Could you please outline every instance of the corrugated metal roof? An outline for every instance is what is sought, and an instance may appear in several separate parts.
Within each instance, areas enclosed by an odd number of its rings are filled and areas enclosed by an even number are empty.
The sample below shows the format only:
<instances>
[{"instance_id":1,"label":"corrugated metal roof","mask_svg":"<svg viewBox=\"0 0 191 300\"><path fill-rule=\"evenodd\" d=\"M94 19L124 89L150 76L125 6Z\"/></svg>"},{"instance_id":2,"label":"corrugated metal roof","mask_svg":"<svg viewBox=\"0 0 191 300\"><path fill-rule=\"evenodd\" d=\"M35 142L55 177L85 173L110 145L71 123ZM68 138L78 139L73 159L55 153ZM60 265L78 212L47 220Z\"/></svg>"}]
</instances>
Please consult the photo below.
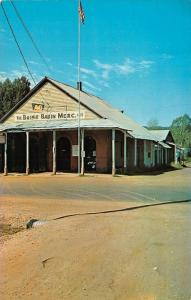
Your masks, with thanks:
<instances>
[{"instance_id":1,"label":"corrugated metal roof","mask_svg":"<svg viewBox=\"0 0 191 300\"><path fill-rule=\"evenodd\" d=\"M131 131L131 136L135 138L148 140L159 141L158 137L157 137L150 131L140 125L134 121L126 115L120 111L114 108L109 104L100 98L82 91L81 92L81 103L102 117L104 119L86 120L81 120L81 126L89 128L117 128L129 131ZM20 124L11 124L5 126L2 122L0 125L0 131L9 130L16 129L14 130L39 129L47 128L53 129L57 129L59 124L59 128L76 128L78 123L75 121L66 122L64 121L53 122L49 121L45 122L40 121L35 123L28 122ZM56 86L64 92L68 93L72 97L78 101L78 93L79 93L77 89L49 78L44 78L33 90L33 92L48 81L49 82ZM13 109L2 118L2 121L6 120L6 119L11 113L28 99L28 96L27 96L19 102ZM32 90L29 94L29 96L32 95Z\"/></svg>"},{"instance_id":2,"label":"corrugated metal roof","mask_svg":"<svg viewBox=\"0 0 191 300\"><path fill-rule=\"evenodd\" d=\"M157 137L159 141L165 141L169 133L169 130L149 130L151 133Z\"/></svg>"},{"instance_id":3,"label":"corrugated metal roof","mask_svg":"<svg viewBox=\"0 0 191 300\"><path fill-rule=\"evenodd\" d=\"M171 147L167 144L163 142L159 142L160 145L167 149L171 149Z\"/></svg>"},{"instance_id":4,"label":"corrugated metal roof","mask_svg":"<svg viewBox=\"0 0 191 300\"><path fill-rule=\"evenodd\" d=\"M134 121L126 115L120 111L114 108L109 104L100 98L82 91L81 92L81 103L89 107L102 117L110 120L115 123L115 122L119 123L121 128L132 131L131 134L134 138L152 140L158 140L152 134L151 132ZM78 99L78 93L79 93L77 89L62 83L56 81L52 79L49 79L49 80L75 98Z\"/></svg>"},{"instance_id":5,"label":"corrugated metal roof","mask_svg":"<svg viewBox=\"0 0 191 300\"><path fill-rule=\"evenodd\" d=\"M61 120L57 120L51 121L52 120L48 121L43 121L37 122L33 121L24 123L20 123L16 124L15 123L2 124L0 126L0 131L16 131L39 130L46 130L51 129L49 130L60 129L74 129L78 128L78 120L64 120L66 121ZM92 120L81 120L79 125L83 128L91 128L110 129L114 128L119 129L123 129L120 125L119 123L115 122L105 119L96 119Z\"/></svg>"}]
</instances>

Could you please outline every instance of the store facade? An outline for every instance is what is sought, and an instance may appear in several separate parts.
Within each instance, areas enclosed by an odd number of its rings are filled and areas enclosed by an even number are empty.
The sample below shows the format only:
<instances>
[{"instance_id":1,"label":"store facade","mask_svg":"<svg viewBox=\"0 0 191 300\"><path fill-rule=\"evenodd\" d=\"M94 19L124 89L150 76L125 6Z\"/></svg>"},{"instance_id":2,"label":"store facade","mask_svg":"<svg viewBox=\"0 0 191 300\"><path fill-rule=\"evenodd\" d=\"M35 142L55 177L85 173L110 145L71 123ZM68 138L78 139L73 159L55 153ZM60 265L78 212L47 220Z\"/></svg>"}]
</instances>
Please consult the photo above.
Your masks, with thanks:
<instances>
[{"instance_id":1,"label":"store facade","mask_svg":"<svg viewBox=\"0 0 191 300\"><path fill-rule=\"evenodd\" d=\"M116 172L125 173L129 170L137 169L147 169L168 164L166 153L170 150L170 146L160 142L153 134L129 118L125 114L114 108L101 99L80 90L80 104L79 101L79 90L51 79L45 77L38 85L31 90L29 94L1 119L0 126L0 172L5 174L17 172L27 174L39 172L50 172L54 174L58 172L78 172L80 167L80 173L88 172L109 173L115 174ZM80 153L79 151L78 140L80 140ZM163 153L163 157L159 158Z\"/></svg>"}]
</instances>

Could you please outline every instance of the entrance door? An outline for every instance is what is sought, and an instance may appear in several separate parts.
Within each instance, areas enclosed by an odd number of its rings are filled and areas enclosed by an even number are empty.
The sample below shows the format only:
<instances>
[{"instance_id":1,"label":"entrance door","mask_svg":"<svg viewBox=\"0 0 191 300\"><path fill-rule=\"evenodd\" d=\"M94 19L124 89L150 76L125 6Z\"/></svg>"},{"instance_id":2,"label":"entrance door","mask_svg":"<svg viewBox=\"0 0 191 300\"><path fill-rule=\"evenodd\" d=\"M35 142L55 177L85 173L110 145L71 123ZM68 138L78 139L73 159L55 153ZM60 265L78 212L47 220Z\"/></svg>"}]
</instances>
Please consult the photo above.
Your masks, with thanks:
<instances>
[{"instance_id":1,"label":"entrance door","mask_svg":"<svg viewBox=\"0 0 191 300\"><path fill-rule=\"evenodd\" d=\"M96 171L96 141L90 136L86 136L84 142L85 158L84 162L85 166L85 171Z\"/></svg>"},{"instance_id":2,"label":"entrance door","mask_svg":"<svg viewBox=\"0 0 191 300\"><path fill-rule=\"evenodd\" d=\"M69 142L68 138L62 137L57 141L56 152L56 167L57 171L70 171L71 169L71 149L70 140Z\"/></svg>"}]
</instances>

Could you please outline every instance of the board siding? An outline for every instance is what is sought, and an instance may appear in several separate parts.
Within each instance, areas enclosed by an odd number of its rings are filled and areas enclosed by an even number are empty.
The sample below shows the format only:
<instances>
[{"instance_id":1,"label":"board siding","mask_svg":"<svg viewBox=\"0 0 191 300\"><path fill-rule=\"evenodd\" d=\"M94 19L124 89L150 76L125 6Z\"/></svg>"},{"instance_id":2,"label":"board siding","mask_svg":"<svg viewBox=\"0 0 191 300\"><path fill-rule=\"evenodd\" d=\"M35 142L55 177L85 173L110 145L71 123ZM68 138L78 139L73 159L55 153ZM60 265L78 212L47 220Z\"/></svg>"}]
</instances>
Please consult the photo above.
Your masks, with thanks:
<instances>
[{"instance_id":1,"label":"board siding","mask_svg":"<svg viewBox=\"0 0 191 300\"><path fill-rule=\"evenodd\" d=\"M32 107L32 103L43 104L43 102L45 106L43 112L47 112L48 107L49 107L49 111L56 112L61 112L66 109L65 108L67 105L67 111L78 111L78 102L73 99L69 96L55 87L50 83L47 83L33 95L20 107L6 120L5 120L4 124L8 124L10 123L15 124L13 123L18 124L18 123L15 119L15 115L17 114L21 114L34 113L34 111ZM90 110L82 105L80 105L80 109L84 111L85 111L85 119L89 120L94 119L98 119L99 117L94 113ZM25 120L25 124L27 123Z\"/></svg>"}]
</instances>

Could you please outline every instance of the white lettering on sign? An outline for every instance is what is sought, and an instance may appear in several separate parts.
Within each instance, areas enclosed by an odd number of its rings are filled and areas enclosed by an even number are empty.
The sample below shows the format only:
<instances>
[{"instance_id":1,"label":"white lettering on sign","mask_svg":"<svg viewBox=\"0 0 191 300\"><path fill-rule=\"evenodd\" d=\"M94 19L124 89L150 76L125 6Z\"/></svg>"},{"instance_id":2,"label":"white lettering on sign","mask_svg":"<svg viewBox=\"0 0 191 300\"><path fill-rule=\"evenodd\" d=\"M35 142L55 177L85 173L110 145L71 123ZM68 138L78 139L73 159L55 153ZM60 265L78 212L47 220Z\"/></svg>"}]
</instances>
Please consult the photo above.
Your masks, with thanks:
<instances>
[{"instance_id":1,"label":"white lettering on sign","mask_svg":"<svg viewBox=\"0 0 191 300\"><path fill-rule=\"evenodd\" d=\"M37 121L56 120L73 120L78 119L78 112L74 111L69 111L65 112L51 112L35 113L17 114L15 114L15 120L16 122L27 121ZM80 119L84 119L85 117L85 111L81 111L80 114Z\"/></svg>"}]
</instances>

